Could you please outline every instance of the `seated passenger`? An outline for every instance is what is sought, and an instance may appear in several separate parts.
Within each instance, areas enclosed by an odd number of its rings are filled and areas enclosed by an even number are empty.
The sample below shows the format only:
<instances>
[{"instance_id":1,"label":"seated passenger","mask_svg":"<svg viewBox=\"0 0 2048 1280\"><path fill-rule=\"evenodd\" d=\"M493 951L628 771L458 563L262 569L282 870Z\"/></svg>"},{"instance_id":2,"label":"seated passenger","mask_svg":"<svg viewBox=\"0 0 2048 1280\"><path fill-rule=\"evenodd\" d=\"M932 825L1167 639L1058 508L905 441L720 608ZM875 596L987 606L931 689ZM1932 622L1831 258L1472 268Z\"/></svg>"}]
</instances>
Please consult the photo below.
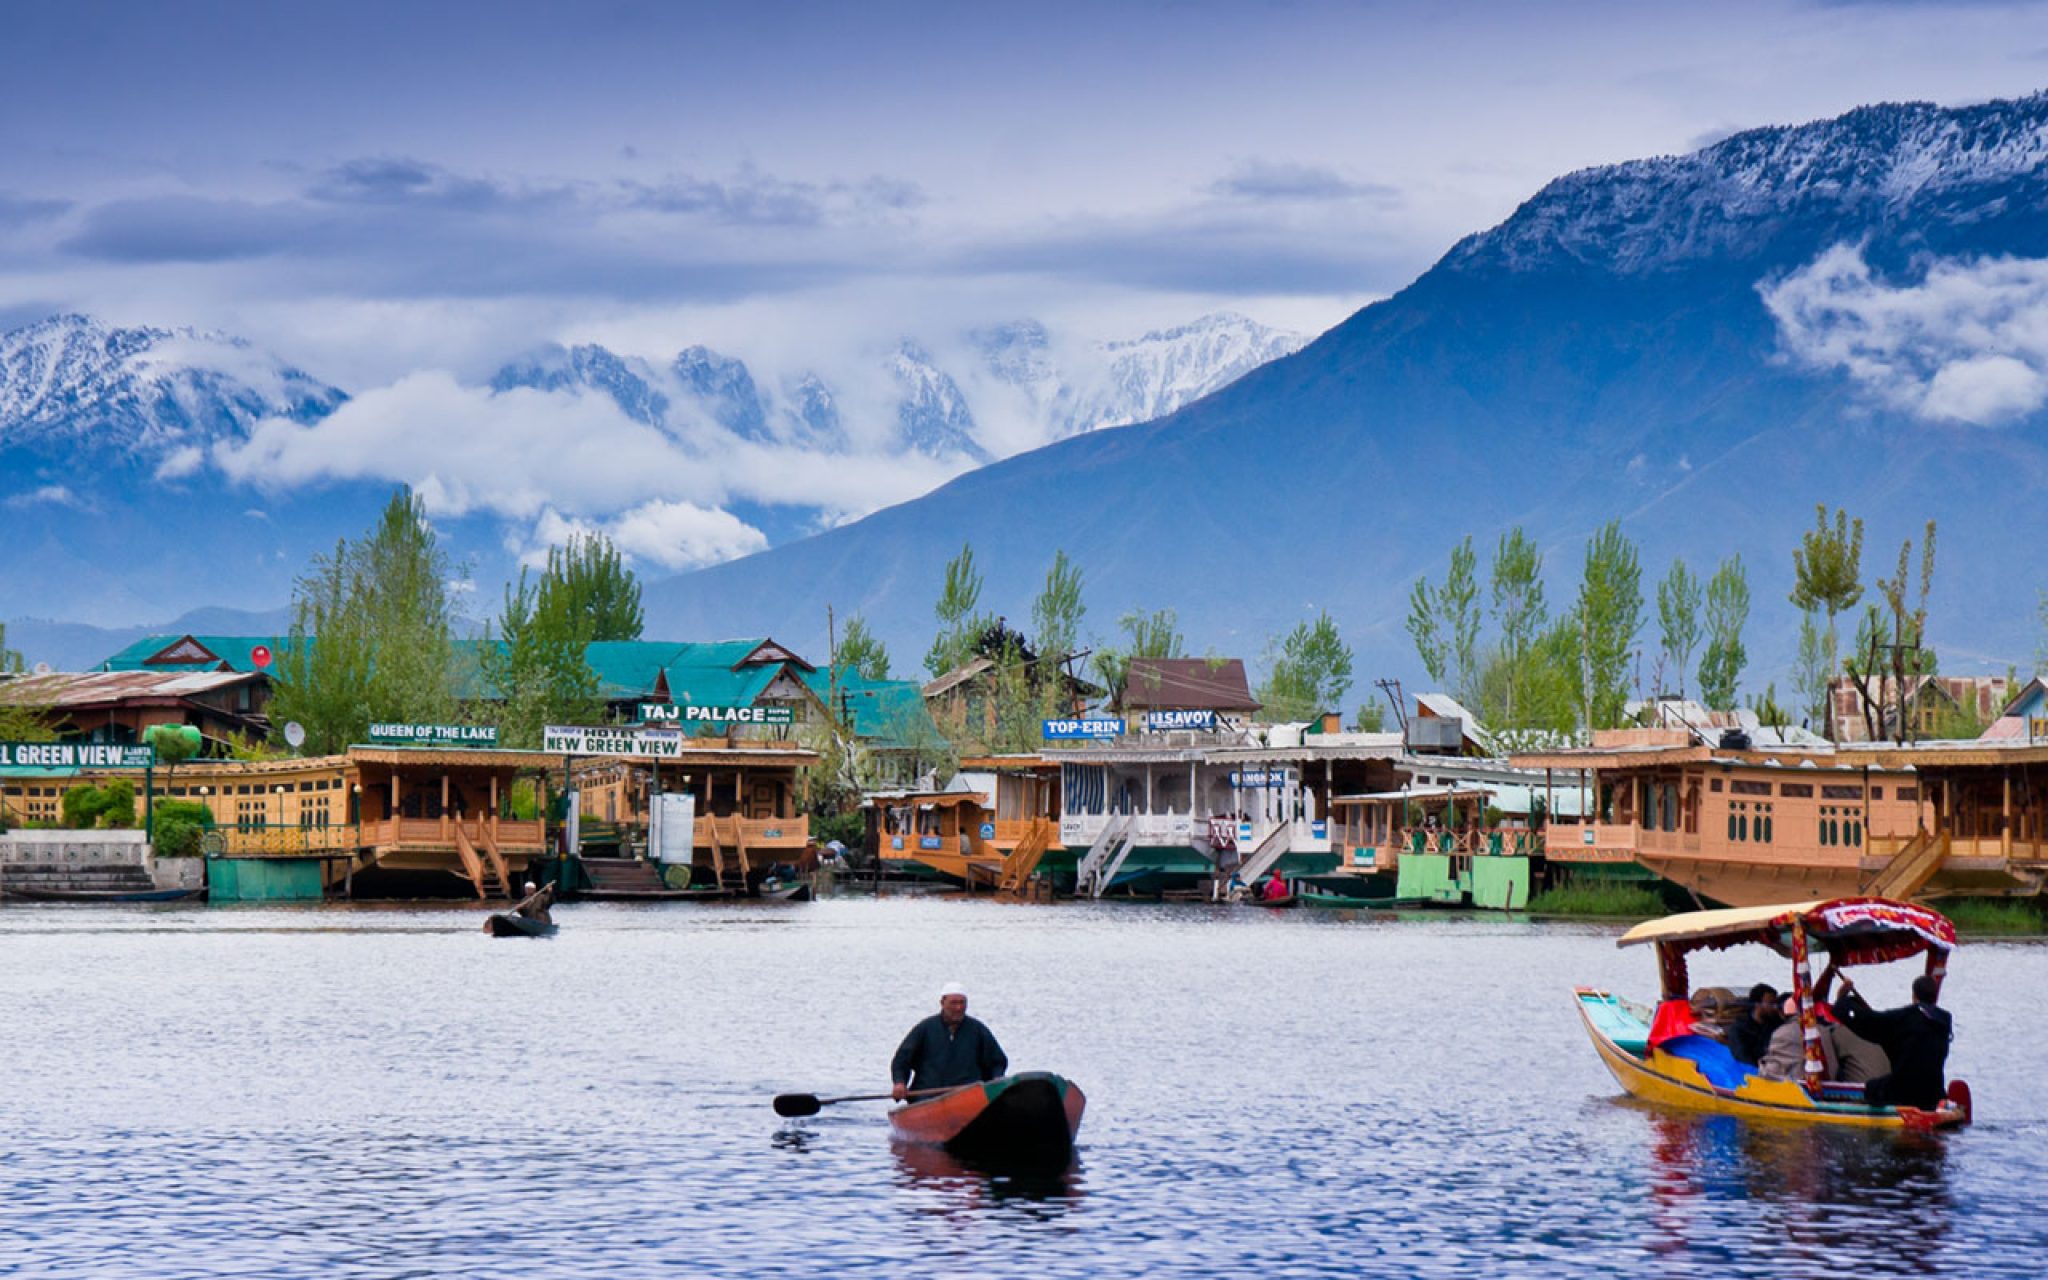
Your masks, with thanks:
<instances>
[{"instance_id":1,"label":"seated passenger","mask_svg":"<svg viewBox=\"0 0 2048 1280\"><path fill-rule=\"evenodd\" d=\"M1795 997L1786 996L1781 1005L1782 1022L1772 1034L1765 1053L1759 1064L1759 1074L1768 1080L1803 1081L1805 1077L1804 1040ZM1819 1041L1824 1062L1823 1078L1834 1078L1838 1064L1834 1061L1832 1046L1824 1034Z\"/></svg>"},{"instance_id":2,"label":"seated passenger","mask_svg":"<svg viewBox=\"0 0 2048 1280\"><path fill-rule=\"evenodd\" d=\"M1746 1014L1730 1031L1727 1041L1735 1059L1753 1066L1761 1062L1772 1035L1782 1022L1779 994L1769 984L1756 984L1749 993L1749 1008Z\"/></svg>"},{"instance_id":3,"label":"seated passenger","mask_svg":"<svg viewBox=\"0 0 2048 1280\"><path fill-rule=\"evenodd\" d=\"M1725 1041L1739 1015L1739 1008L1731 990L1718 987L1703 987L1692 993L1691 1008L1695 1024L1694 1033Z\"/></svg>"}]
</instances>

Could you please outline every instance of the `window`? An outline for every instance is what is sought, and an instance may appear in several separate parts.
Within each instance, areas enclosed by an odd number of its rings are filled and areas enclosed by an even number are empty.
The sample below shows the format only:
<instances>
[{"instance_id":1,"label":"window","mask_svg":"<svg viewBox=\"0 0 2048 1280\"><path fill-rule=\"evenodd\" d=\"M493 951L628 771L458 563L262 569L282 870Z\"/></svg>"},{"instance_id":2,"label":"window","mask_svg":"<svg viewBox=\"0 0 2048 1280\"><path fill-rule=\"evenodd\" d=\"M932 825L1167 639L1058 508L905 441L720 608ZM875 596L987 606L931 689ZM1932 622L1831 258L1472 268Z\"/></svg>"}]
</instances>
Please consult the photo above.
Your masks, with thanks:
<instances>
[{"instance_id":1,"label":"window","mask_svg":"<svg viewBox=\"0 0 2048 1280\"><path fill-rule=\"evenodd\" d=\"M1727 819L1728 833L1728 840L1733 841L1738 840L1738 818L1732 811Z\"/></svg>"},{"instance_id":2,"label":"window","mask_svg":"<svg viewBox=\"0 0 2048 1280\"><path fill-rule=\"evenodd\" d=\"M1710 780L1710 791L1714 793L1719 793L1723 791L1723 780L1719 778L1714 778Z\"/></svg>"},{"instance_id":3,"label":"window","mask_svg":"<svg viewBox=\"0 0 2048 1280\"><path fill-rule=\"evenodd\" d=\"M1837 800L1860 800L1862 796L1861 788L1853 785L1823 784L1821 792L1823 798ZM1874 797L1878 794L1873 792Z\"/></svg>"},{"instance_id":4,"label":"window","mask_svg":"<svg viewBox=\"0 0 2048 1280\"><path fill-rule=\"evenodd\" d=\"M1772 794L1771 784L1766 781L1732 780L1731 785L1731 793L1739 795L1767 796Z\"/></svg>"},{"instance_id":5,"label":"window","mask_svg":"<svg viewBox=\"0 0 2048 1280\"><path fill-rule=\"evenodd\" d=\"M1882 800L1884 797L1884 788L1881 786L1872 786L1869 790L1870 798L1874 800ZM1902 792L1901 799L1906 798Z\"/></svg>"},{"instance_id":6,"label":"window","mask_svg":"<svg viewBox=\"0 0 2048 1280\"><path fill-rule=\"evenodd\" d=\"M1789 798L1811 798L1813 794L1813 788L1811 784L1799 783L1783 783L1779 789L1780 795Z\"/></svg>"},{"instance_id":7,"label":"window","mask_svg":"<svg viewBox=\"0 0 2048 1280\"><path fill-rule=\"evenodd\" d=\"M1749 839L1750 824L1747 814L1738 816L1738 839L1744 841Z\"/></svg>"},{"instance_id":8,"label":"window","mask_svg":"<svg viewBox=\"0 0 2048 1280\"><path fill-rule=\"evenodd\" d=\"M1908 787L1903 786L1898 788L1896 795L1896 799L1901 802L1917 803L1919 798L1918 786Z\"/></svg>"}]
</instances>

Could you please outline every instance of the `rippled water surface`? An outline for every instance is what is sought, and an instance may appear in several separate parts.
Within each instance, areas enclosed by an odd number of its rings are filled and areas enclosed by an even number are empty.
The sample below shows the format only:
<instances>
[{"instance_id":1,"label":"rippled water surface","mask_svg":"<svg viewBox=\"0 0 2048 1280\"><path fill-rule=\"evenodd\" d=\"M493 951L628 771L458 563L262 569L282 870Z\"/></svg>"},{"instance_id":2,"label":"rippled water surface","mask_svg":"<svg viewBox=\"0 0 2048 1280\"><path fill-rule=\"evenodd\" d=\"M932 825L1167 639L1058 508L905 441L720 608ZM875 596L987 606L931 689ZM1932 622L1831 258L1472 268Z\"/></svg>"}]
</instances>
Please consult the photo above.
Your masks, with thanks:
<instances>
[{"instance_id":1,"label":"rippled water surface","mask_svg":"<svg viewBox=\"0 0 2048 1280\"><path fill-rule=\"evenodd\" d=\"M1951 1069L1974 1084L1981 1122L1963 1134L1919 1140L1666 1114L1623 1101L1586 1042L1568 993L1578 983L1649 995L1651 958L1613 947L1614 930L1475 917L1339 918L1311 912L845 899L781 907L567 905L555 940L487 940L474 910L345 908L291 910L6 908L0 923L0 1274L68 1276L825 1275L1119 1276L1254 1275L2038 1276L2048 1271L2048 1108L2037 1085L2048 1051L2048 949L2026 944L1966 946L1947 989L1960 1034ZM1075 1169L1050 1181L995 1179L891 1147L880 1104L846 1104L804 1121L780 1121L767 1104L777 1091L881 1089L893 1045L949 979L963 980L1017 1067L1055 1069L1083 1084L1091 1100ZM1696 961L1699 981L1785 983L1780 961L1757 950ZM1895 967L1860 982L1875 999L1901 996L1910 973Z\"/></svg>"}]
</instances>

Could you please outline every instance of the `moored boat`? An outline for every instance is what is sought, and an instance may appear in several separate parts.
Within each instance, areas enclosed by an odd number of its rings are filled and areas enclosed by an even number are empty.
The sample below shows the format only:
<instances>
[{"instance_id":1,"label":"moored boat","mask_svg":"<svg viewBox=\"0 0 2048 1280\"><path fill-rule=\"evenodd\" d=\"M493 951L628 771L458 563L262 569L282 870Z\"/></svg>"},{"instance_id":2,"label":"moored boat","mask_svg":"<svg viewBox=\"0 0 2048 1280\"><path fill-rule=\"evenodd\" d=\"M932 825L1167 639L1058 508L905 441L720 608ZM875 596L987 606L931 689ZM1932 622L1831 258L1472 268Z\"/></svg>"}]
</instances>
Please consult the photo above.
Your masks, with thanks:
<instances>
[{"instance_id":1,"label":"moored boat","mask_svg":"<svg viewBox=\"0 0 2048 1280\"><path fill-rule=\"evenodd\" d=\"M206 895L204 887L145 890L79 890L9 885L0 890L0 896L33 901L85 903L164 903L190 900Z\"/></svg>"},{"instance_id":2,"label":"moored boat","mask_svg":"<svg viewBox=\"0 0 2048 1280\"><path fill-rule=\"evenodd\" d=\"M1291 892L1283 896L1275 898L1270 898L1254 894L1241 899L1246 904L1271 909L1286 909L1299 907L1302 903L1301 896Z\"/></svg>"},{"instance_id":3,"label":"moored boat","mask_svg":"<svg viewBox=\"0 0 2048 1280\"><path fill-rule=\"evenodd\" d=\"M1338 910L1392 909L1399 900L1393 895L1370 897L1344 894L1314 889L1304 889L1296 895L1303 907Z\"/></svg>"},{"instance_id":4,"label":"moored boat","mask_svg":"<svg viewBox=\"0 0 2048 1280\"><path fill-rule=\"evenodd\" d=\"M1696 912L1646 922L1625 933L1618 945L1655 944L1666 1012L1652 1010L1595 989L1581 988L1575 993L1581 1018L1603 1063L1630 1094L1652 1103L1720 1114L1861 1127L1929 1130L1969 1124L1972 1108L1967 1084L1952 1080L1945 1099L1934 1109L1867 1104L1862 1085L1825 1080L1819 1015L1807 969L1811 951L1824 952L1834 967L1883 963L1925 954L1927 974L1939 980L1956 942L1951 922L1927 908L1881 898L1849 898L1826 901ZM1769 1080L1732 1057L1721 1041L1695 1032L1689 1016L1687 954L1701 948L1721 949L1746 943L1760 944L1793 961L1793 991L1807 1052L1801 1080Z\"/></svg>"},{"instance_id":5,"label":"moored boat","mask_svg":"<svg viewBox=\"0 0 2048 1280\"><path fill-rule=\"evenodd\" d=\"M1064 1162L1070 1155L1087 1100L1078 1085L1049 1072L1024 1072L956 1089L936 1097L897 1108L889 1116L893 1136L900 1141L943 1148L954 1155L984 1163L1039 1165Z\"/></svg>"}]
</instances>

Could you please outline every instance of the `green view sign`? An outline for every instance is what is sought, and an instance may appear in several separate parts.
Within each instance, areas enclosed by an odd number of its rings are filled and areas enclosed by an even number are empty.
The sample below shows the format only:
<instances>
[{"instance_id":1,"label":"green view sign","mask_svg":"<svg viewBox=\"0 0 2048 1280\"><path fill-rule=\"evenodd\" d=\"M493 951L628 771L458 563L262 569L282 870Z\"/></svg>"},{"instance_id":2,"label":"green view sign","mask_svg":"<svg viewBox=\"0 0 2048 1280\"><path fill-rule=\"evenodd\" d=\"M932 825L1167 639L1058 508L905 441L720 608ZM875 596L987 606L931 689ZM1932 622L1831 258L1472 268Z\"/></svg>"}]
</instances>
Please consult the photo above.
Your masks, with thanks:
<instances>
[{"instance_id":1,"label":"green view sign","mask_svg":"<svg viewBox=\"0 0 2048 1280\"><path fill-rule=\"evenodd\" d=\"M155 767L155 754L152 746L92 743L29 742L0 742L0 768L17 767L76 769L147 769Z\"/></svg>"},{"instance_id":2,"label":"green view sign","mask_svg":"<svg viewBox=\"0 0 2048 1280\"><path fill-rule=\"evenodd\" d=\"M794 721L793 709L787 705L745 706L732 705L641 703L639 707L639 723L651 725L727 727L737 725L790 726Z\"/></svg>"},{"instance_id":3,"label":"green view sign","mask_svg":"<svg viewBox=\"0 0 2048 1280\"><path fill-rule=\"evenodd\" d=\"M678 730L661 728L544 726L542 751L553 754L675 759L682 756L684 737Z\"/></svg>"},{"instance_id":4,"label":"green view sign","mask_svg":"<svg viewBox=\"0 0 2048 1280\"><path fill-rule=\"evenodd\" d=\"M495 726L374 723L368 729L369 743L377 745L418 745L460 747L495 747L498 742L498 730Z\"/></svg>"}]
</instances>

